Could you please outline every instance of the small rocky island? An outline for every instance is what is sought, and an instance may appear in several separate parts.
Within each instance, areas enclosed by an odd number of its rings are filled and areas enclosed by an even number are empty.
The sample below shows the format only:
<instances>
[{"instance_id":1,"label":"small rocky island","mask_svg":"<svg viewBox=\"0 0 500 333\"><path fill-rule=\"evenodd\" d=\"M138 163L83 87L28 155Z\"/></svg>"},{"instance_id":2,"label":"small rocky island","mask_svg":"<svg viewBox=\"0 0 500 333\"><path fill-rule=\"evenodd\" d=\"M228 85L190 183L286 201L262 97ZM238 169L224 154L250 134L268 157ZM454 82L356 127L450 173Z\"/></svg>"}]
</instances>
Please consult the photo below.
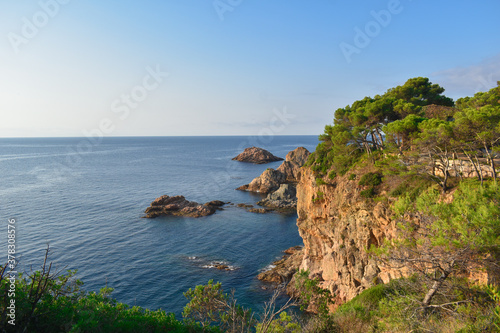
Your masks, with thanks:
<instances>
[{"instance_id":1,"label":"small rocky island","mask_svg":"<svg viewBox=\"0 0 500 333\"><path fill-rule=\"evenodd\" d=\"M186 200L184 196L173 196L163 195L152 202L150 206L145 210L146 218L154 218L160 216L184 216L197 218L214 214L218 209L226 203L218 200L208 202L204 204L200 204L196 202Z\"/></svg>"},{"instance_id":2,"label":"small rocky island","mask_svg":"<svg viewBox=\"0 0 500 333\"><path fill-rule=\"evenodd\" d=\"M270 168L266 170L258 177L253 180L248 184L238 187L237 190L256 192L268 195L268 196L257 203L257 204L273 210L284 211L295 210L297 205L296 189L295 186L298 180L299 169L303 166L309 157L310 153L305 147L299 147L294 150L289 152L286 156L286 160L277 168L277 170Z\"/></svg>"},{"instance_id":3,"label":"small rocky island","mask_svg":"<svg viewBox=\"0 0 500 333\"><path fill-rule=\"evenodd\" d=\"M258 164L264 164L277 161L281 161L284 159L273 155L273 154L268 151L261 148L255 147L251 147L246 149L241 153L232 159L237 161Z\"/></svg>"}]
</instances>

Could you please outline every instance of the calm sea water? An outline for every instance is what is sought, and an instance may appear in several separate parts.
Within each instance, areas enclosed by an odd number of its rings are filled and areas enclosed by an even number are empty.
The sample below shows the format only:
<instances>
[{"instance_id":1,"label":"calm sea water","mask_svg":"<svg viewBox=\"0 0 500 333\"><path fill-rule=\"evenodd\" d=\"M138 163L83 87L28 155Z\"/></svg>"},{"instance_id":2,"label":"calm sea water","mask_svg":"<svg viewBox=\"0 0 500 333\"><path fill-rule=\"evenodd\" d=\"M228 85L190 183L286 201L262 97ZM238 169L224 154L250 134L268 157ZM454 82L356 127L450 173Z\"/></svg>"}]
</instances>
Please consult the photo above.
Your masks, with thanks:
<instances>
[{"instance_id":1,"label":"calm sea water","mask_svg":"<svg viewBox=\"0 0 500 333\"><path fill-rule=\"evenodd\" d=\"M144 209L159 195L183 195L189 200L204 202L215 200L253 204L260 199L259 195L233 190L238 186L248 183L268 167L277 168L281 162L259 165L231 161L243 148L252 145L252 139L246 137L121 137L117 138L105 138L99 143L80 138L48 138L0 139L0 204L2 245L7 243L7 218L16 218L17 254L21 261L21 270L38 269L48 243L52 251L51 259L59 268L78 269L77 277L83 281L85 290L96 290L106 285L115 289L113 296L122 302L154 309L161 308L179 315L187 301L182 294L188 289L211 279L222 282L225 290L235 289L238 300L241 304L257 309L269 296L255 276L280 255L282 250L302 243L296 224L296 215L254 214L233 206L228 206L214 215L197 219L177 217L142 219ZM317 143L317 136L275 136L258 145L283 158L287 152L301 145L313 152ZM218 260L236 268L232 271L222 271L205 267Z\"/></svg>"}]
</instances>

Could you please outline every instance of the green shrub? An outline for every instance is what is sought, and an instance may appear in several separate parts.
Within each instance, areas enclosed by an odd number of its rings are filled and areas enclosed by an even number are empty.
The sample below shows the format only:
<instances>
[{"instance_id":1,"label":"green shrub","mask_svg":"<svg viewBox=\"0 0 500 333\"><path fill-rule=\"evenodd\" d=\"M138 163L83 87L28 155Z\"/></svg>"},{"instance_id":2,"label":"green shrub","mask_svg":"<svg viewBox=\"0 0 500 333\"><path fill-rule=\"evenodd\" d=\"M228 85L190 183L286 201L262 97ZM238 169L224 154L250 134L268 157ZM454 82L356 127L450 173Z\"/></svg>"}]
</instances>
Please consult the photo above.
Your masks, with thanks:
<instances>
[{"instance_id":1,"label":"green shrub","mask_svg":"<svg viewBox=\"0 0 500 333\"><path fill-rule=\"evenodd\" d=\"M466 279L453 279L445 291L437 300L439 304L449 304L443 308L437 307L428 312L422 312L421 302L429 287L420 275L414 275L408 278L395 279L386 284L380 284L367 289L353 299L337 308L333 315L334 321L341 332L492 332L497 332L500 321L495 311L500 307L495 307L495 291L498 295L498 290L480 287L471 287Z\"/></svg>"},{"instance_id":2,"label":"green shrub","mask_svg":"<svg viewBox=\"0 0 500 333\"><path fill-rule=\"evenodd\" d=\"M306 310L310 305L314 305L317 309L318 314L323 317L327 317L329 312L329 305L333 303L333 299L331 294L329 290L321 288L319 285L319 281L317 278L313 279L309 278L309 270L301 270L295 274L295 288L299 294L299 299L301 306L301 310Z\"/></svg>"},{"instance_id":3,"label":"green shrub","mask_svg":"<svg viewBox=\"0 0 500 333\"><path fill-rule=\"evenodd\" d=\"M333 170L331 170L328 175L329 178L333 180L337 175L337 173Z\"/></svg>"},{"instance_id":4,"label":"green shrub","mask_svg":"<svg viewBox=\"0 0 500 333\"><path fill-rule=\"evenodd\" d=\"M374 186L380 185L382 182L382 176L380 173L376 172L371 172L362 176L358 184L361 186L369 185Z\"/></svg>"},{"instance_id":5,"label":"green shrub","mask_svg":"<svg viewBox=\"0 0 500 333\"><path fill-rule=\"evenodd\" d=\"M327 185L329 183L325 182L322 178L316 178L316 180L315 181L317 186L323 185Z\"/></svg>"},{"instance_id":6,"label":"green shrub","mask_svg":"<svg viewBox=\"0 0 500 333\"><path fill-rule=\"evenodd\" d=\"M350 180L355 180L357 176L355 175L357 174L352 173L354 174L350 174L348 178Z\"/></svg>"},{"instance_id":7,"label":"green shrub","mask_svg":"<svg viewBox=\"0 0 500 333\"><path fill-rule=\"evenodd\" d=\"M236 304L233 294L228 294L224 293L220 282L214 284L212 279L205 285L199 285L192 289L191 288L183 294L190 302L184 307L183 316L188 324L194 325L200 323L205 329L215 325L225 331L231 328L240 332L248 332L253 325L255 324L250 310L247 310Z\"/></svg>"},{"instance_id":8,"label":"green shrub","mask_svg":"<svg viewBox=\"0 0 500 333\"><path fill-rule=\"evenodd\" d=\"M313 197L312 201L313 203L318 202L324 200L324 193L320 191L317 191L315 197Z\"/></svg>"},{"instance_id":9,"label":"green shrub","mask_svg":"<svg viewBox=\"0 0 500 333\"><path fill-rule=\"evenodd\" d=\"M365 198L370 198L374 197L375 193L375 191L374 186L370 186L368 189L362 190L359 195Z\"/></svg>"},{"instance_id":10,"label":"green shrub","mask_svg":"<svg viewBox=\"0 0 500 333\"><path fill-rule=\"evenodd\" d=\"M406 192L408 188L408 184L404 182L403 182L394 189L389 193L389 196L394 197L398 197L405 193Z\"/></svg>"},{"instance_id":11,"label":"green shrub","mask_svg":"<svg viewBox=\"0 0 500 333\"><path fill-rule=\"evenodd\" d=\"M299 333L303 332L301 325L294 320L288 313L284 311L280 313L279 318L272 320L270 324L267 328L266 333ZM263 324L259 322L256 326L256 332L263 332Z\"/></svg>"},{"instance_id":12,"label":"green shrub","mask_svg":"<svg viewBox=\"0 0 500 333\"><path fill-rule=\"evenodd\" d=\"M16 331L37 332L83 332L174 332L178 333L203 332L202 328L196 323L188 324L177 320L174 315L161 310L151 311L137 306L131 307L110 297L113 288L102 288L99 293L91 292L86 293L78 290L82 283L74 278L75 271L69 271L65 274L60 275L51 273L51 267L44 265L44 269L32 273L26 276L20 275L16 280ZM0 325L5 331L10 331L8 323L2 318ZM4 276L0 285L2 292L6 285L7 281ZM4 312L7 302L0 302L0 311ZM211 329L204 332L216 332L216 329Z\"/></svg>"}]
</instances>

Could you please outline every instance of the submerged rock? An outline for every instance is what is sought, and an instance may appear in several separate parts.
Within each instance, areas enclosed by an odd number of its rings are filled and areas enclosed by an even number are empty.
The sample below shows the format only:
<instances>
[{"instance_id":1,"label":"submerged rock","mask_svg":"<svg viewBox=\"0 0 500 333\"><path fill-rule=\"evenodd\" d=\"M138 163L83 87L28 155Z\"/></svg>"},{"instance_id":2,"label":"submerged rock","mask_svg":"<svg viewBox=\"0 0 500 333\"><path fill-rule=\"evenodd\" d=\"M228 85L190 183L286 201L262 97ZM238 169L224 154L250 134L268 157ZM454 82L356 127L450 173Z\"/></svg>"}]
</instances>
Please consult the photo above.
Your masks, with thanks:
<instances>
[{"instance_id":1,"label":"submerged rock","mask_svg":"<svg viewBox=\"0 0 500 333\"><path fill-rule=\"evenodd\" d=\"M249 212L263 214L267 213L272 211L272 209L266 208L251 208L247 210Z\"/></svg>"},{"instance_id":2,"label":"submerged rock","mask_svg":"<svg viewBox=\"0 0 500 333\"><path fill-rule=\"evenodd\" d=\"M214 268L221 270L230 270L229 266L224 264L218 264L217 266L216 264Z\"/></svg>"},{"instance_id":3,"label":"submerged rock","mask_svg":"<svg viewBox=\"0 0 500 333\"><path fill-rule=\"evenodd\" d=\"M186 200L184 196L173 196L163 195L152 202L150 206L145 210L146 218L154 218L160 216L180 216L195 217L195 218L214 214L225 202L219 201L213 201L203 204L203 205L196 202Z\"/></svg>"},{"instance_id":4,"label":"submerged rock","mask_svg":"<svg viewBox=\"0 0 500 333\"><path fill-rule=\"evenodd\" d=\"M238 205L237 203L237 207L242 208L253 208L254 206L250 204L239 203Z\"/></svg>"},{"instance_id":5,"label":"submerged rock","mask_svg":"<svg viewBox=\"0 0 500 333\"><path fill-rule=\"evenodd\" d=\"M268 151L261 148L255 147L246 148L242 153L232 159L233 160L250 163L259 164L263 164L283 160L283 158L277 157L272 154Z\"/></svg>"}]
</instances>

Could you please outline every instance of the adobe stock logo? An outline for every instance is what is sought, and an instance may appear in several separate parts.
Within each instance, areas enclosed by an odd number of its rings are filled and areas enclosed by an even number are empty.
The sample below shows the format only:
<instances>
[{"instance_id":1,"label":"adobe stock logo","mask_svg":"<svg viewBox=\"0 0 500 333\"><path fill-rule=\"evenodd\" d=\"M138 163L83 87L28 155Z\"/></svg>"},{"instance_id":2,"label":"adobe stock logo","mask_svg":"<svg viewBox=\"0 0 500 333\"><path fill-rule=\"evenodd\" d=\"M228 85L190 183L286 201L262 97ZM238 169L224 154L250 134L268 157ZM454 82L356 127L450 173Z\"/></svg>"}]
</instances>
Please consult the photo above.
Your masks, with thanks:
<instances>
[{"instance_id":1,"label":"adobe stock logo","mask_svg":"<svg viewBox=\"0 0 500 333\"><path fill-rule=\"evenodd\" d=\"M231 12L244 1L242 0L214 0L212 4L219 17L220 21L224 21L224 16L226 12Z\"/></svg>"},{"instance_id":2,"label":"adobe stock logo","mask_svg":"<svg viewBox=\"0 0 500 333\"><path fill-rule=\"evenodd\" d=\"M355 33L353 40L353 45L345 42L340 43L339 46L348 64L352 62L352 55L361 53L361 50L367 47L371 42L375 38L381 33L382 29L388 26L391 22L394 15L398 15L404 10L399 0L390 0L387 5L387 9L383 9L379 11L372 10L370 13L374 20L368 21L365 25L363 30L357 26L353 28Z\"/></svg>"},{"instance_id":3,"label":"adobe stock logo","mask_svg":"<svg viewBox=\"0 0 500 333\"><path fill-rule=\"evenodd\" d=\"M68 4L71 0L47 0L45 1L39 1L38 3L41 9L32 15L31 20L24 16L22 19L22 24L20 34L12 32L8 33L7 37L16 55L20 52L20 46L28 43L39 34L40 30L48 24L50 20L58 14L62 5Z\"/></svg>"}]
</instances>

